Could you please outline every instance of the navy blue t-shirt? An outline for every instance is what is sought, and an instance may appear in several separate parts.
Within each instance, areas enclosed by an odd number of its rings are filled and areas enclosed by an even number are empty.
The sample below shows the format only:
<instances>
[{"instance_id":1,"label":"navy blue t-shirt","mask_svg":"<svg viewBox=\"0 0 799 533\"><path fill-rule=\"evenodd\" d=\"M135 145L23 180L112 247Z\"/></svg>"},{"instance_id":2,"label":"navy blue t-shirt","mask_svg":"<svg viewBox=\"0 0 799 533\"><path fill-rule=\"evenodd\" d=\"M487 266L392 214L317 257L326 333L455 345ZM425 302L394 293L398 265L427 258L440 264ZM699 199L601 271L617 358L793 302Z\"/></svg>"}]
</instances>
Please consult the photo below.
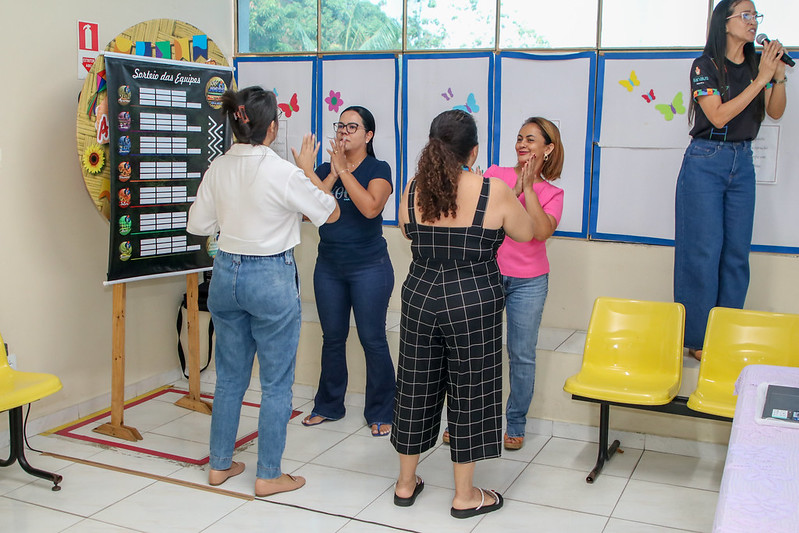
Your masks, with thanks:
<instances>
[{"instance_id":1,"label":"navy blue t-shirt","mask_svg":"<svg viewBox=\"0 0 799 533\"><path fill-rule=\"evenodd\" d=\"M382 231L382 214L370 220L362 214L350 199L342 182L339 178L333 186L332 193L339 203L340 217L336 222L322 225L319 229L320 239L318 254L320 259L340 264L365 264L379 259L387 254L387 247ZM374 179L385 179L393 188L390 166L385 162L368 155L352 174L364 188L368 188L370 181ZM330 163L323 163L314 172L323 180L330 174Z\"/></svg>"}]
</instances>

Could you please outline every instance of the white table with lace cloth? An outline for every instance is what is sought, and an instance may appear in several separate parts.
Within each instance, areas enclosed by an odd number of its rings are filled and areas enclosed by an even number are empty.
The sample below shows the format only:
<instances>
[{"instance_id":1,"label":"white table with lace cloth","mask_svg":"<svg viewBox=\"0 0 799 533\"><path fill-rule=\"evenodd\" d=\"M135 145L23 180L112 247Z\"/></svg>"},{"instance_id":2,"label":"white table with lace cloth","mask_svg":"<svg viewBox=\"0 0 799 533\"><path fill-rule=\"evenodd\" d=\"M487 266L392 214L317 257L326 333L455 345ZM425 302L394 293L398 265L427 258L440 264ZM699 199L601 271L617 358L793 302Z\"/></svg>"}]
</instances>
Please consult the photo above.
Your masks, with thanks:
<instances>
[{"instance_id":1,"label":"white table with lace cloth","mask_svg":"<svg viewBox=\"0 0 799 533\"><path fill-rule=\"evenodd\" d=\"M713 531L726 533L735 532L747 533L760 532L778 533L799 532L799 423L761 418L767 385L799 387L799 368L763 365L748 365L741 373L734 389L738 396L715 517Z\"/></svg>"}]
</instances>

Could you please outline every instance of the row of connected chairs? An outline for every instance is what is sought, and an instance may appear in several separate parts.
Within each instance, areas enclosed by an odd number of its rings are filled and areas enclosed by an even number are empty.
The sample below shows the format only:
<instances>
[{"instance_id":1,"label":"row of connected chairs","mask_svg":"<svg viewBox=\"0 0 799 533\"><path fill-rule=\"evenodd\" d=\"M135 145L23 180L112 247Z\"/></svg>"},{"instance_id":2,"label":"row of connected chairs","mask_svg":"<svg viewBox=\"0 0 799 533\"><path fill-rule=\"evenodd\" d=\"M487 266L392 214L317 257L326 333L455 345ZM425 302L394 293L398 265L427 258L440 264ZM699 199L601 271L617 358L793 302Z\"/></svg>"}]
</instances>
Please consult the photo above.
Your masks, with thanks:
<instances>
[{"instance_id":1,"label":"row of connected chairs","mask_svg":"<svg viewBox=\"0 0 799 533\"><path fill-rule=\"evenodd\" d=\"M49 480L53 483L52 490L56 491L60 490L61 475L44 471L31 466L26 459L24 452L24 429L22 412L23 406L50 395L61 389L62 385L58 377L51 374L16 371L9 364L5 345L0 335L0 412L8 411L9 417L10 451L8 459L0 461L0 467L6 467L18 462L24 471L34 476Z\"/></svg>"},{"instance_id":2,"label":"row of connected chairs","mask_svg":"<svg viewBox=\"0 0 799 533\"><path fill-rule=\"evenodd\" d=\"M687 410L663 408L674 403L681 386L683 358L684 308L680 303L655 302L601 297L595 301L587 333L582 366L579 373L567 379L563 389L577 399L593 401L600 403L599 444L597 463L585 480L589 483L593 482L621 444L617 439L608 447L609 410L611 405L650 409L708 418L731 419L735 410L734 384L743 367L749 364L767 364L785 366L799 366L799 315L721 308L712 308L708 321L697 387L687 401Z\"/></svg>"}]
</instances>

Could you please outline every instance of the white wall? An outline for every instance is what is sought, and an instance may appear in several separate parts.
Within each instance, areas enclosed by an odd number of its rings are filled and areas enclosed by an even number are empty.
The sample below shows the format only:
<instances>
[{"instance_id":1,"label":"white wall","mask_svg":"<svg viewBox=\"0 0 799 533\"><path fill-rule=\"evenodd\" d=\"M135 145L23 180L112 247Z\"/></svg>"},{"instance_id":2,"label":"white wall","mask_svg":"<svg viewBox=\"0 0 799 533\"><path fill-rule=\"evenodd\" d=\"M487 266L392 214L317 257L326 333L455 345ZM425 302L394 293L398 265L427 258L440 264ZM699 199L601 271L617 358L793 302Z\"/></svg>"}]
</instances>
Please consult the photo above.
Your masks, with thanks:
<instances>
[{"instance_id":1,"label":"white wall","mask_svg":"<svg viewBox=\"0 0 799 533\"><path fill-rule=\"evenodd\" d=\"M0 0L0 49L5 50L0 91L0 287L0 332L18 359L18 369L58 374L64 385L63 390L35 404L30 414L32 419L106 395L110 392L112 288L104 288L110 224L99 214L86 191L80 171L75 138L77 98L83 82L77 79L77 19L99 23L101 49L118 34L134 24L156 18L173 18L191 23L209 36L230 60L233 49L233 2L216 0L138 0L134 2L83 0L33 1ZM127 290L127 383L141 382L178 369L175 347L175 322L178 303L185 289L185 276L155 281L130 283Z\"/></svg>"}]
</instances>

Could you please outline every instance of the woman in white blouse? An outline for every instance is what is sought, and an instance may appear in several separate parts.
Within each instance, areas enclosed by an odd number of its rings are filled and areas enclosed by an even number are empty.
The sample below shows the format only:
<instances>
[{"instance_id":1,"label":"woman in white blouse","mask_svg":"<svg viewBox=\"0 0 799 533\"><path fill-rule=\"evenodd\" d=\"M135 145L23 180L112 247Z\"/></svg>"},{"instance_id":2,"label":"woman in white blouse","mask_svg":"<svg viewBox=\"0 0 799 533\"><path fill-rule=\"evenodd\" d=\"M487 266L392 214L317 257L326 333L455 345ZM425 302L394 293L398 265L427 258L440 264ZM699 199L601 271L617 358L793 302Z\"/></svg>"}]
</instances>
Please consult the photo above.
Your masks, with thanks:
<instances>
[{"instance_id":1,"label":"woman in white blouse","mask_svg":"<svg viewBox=\"0 0 799 533\"><path fill-rule=\"evenodd\" d=\"M265 496L297 489L305 484L304 478L282 473L280 467L291 410L292 388L300 327L299 279L292 250L300 241L300 224L304 214L316 226L339 219L337 200L323 190L313 168L319 146L312 135L305 135L299 155L292 149L297 166L279 157L269 146L276 138L278 127L278 111L275 93L251 86L238 92L228 91L223 96L222 107L237 141L226 153L213 161L204 176L195 201L189 212L188 232L199 235L219 235L208 302L216 332L216 384L211 427L209 484L218 485L245 470L243 463L232 461L243 396L250 381L254 356L258 353L262 394L258 426L258 460L255 495Z\"/></svg>"}]
</instances>

